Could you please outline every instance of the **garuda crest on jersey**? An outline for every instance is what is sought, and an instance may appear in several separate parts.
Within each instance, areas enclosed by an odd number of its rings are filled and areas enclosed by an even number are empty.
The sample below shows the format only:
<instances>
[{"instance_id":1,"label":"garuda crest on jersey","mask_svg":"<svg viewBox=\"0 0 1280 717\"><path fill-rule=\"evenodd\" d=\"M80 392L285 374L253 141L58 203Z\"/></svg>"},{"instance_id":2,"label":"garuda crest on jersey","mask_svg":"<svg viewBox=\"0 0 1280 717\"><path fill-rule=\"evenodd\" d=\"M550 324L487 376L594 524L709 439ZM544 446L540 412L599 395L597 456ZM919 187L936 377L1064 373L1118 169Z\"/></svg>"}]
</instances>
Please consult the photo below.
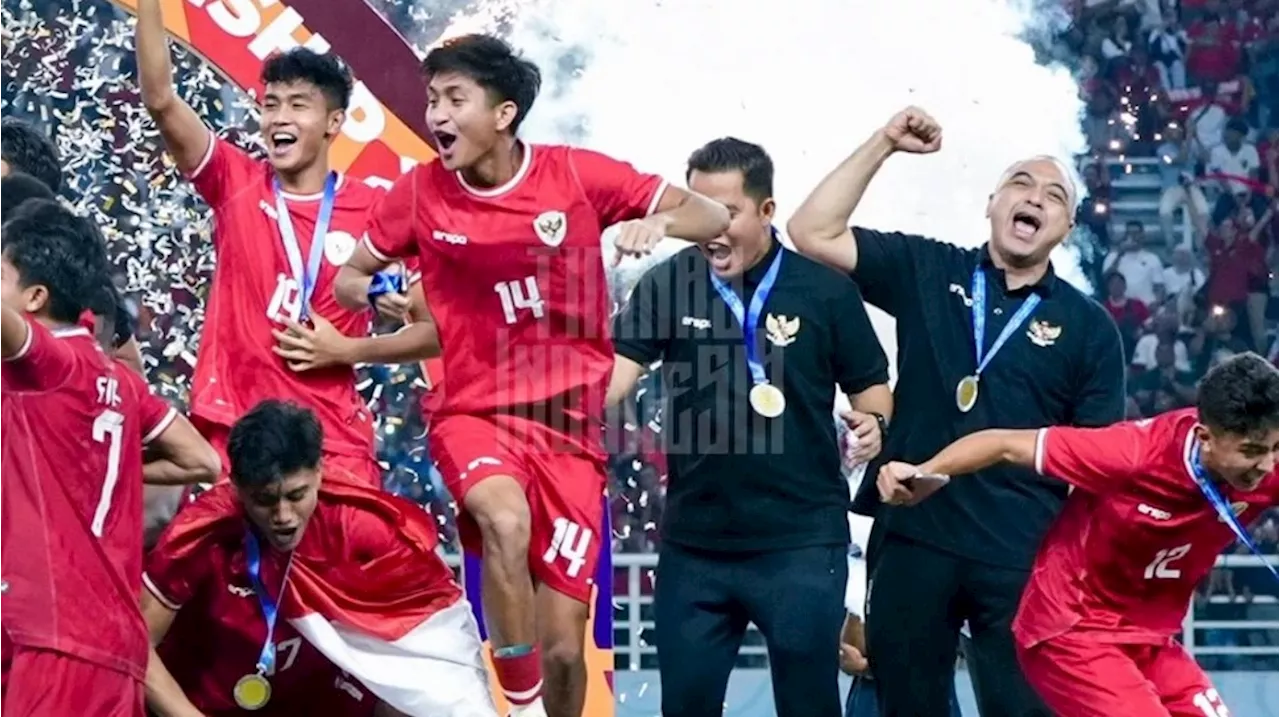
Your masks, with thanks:
<instances>
[{"instance_id":1,"label":"garuda crest on jersey","mask_svg":"<svg viewBox=\"0 0 1280 717\"><path fill-rule=\"evenodd\" d=\"M549 247L557 247L564 241L567 231L567 218L563 211L547 211L539 215L533 222L535 230L540 240Z\"/></svg>"}]
</instances>

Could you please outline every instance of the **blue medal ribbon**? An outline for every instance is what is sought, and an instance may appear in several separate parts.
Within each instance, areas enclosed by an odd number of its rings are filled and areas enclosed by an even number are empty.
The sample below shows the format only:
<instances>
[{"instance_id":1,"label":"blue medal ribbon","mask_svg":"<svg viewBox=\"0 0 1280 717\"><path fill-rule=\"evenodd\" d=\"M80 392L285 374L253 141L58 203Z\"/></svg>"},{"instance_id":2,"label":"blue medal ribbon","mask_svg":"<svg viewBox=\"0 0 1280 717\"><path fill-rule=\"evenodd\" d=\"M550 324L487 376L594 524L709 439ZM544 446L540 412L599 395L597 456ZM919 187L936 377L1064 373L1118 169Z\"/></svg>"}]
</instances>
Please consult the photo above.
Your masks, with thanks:
<instances>
[{"instance_id":1,"label":"blue medal ribbon","mask_svg":"<svg viewBox=\"0 0 1280 717\"><path fill-rule=\"evenodd\" d=\"M989 351L984 354L986 308L986 280L980 265L974 269L971 286L973 331L975 339L976 369L973 375L978 377L1001 348L1029 317L1041 300L1041 295L1033 293L1024 300L1017 311L1004 327Z\"/></svg>"},{"instance_id":2,"label":"blue medal ribbon","mask_svg":"<svg viewBox=\"0 0 1280 717\"><path fill-rule=\"evenodd\" d=\"M336 195L337 174L331 171L326 178L323 196L315 227L307 267L302 266L301 252L286 201L278 178L273 179L273 187L276 199L277 223L294 278L301 290L301 307L300 318L305 321L310 315L310 303L318 278L325 241L332 215Z\"/></svg>"},{"instance_id":3,"label":"blue medal ribbon","mask_svg":"<svg viewBox=\"0 0 1280 717\"><path fill-rule=\"evenodd\" d=\"M785 249L779 247L776 255L763 278L751 297L750 306L745 308L742 301L728 284L711 271L710 276L713 285L743 330L748 366L750 371L753 385L768 383L768 379L761 359L759 346L756 339L758 321L768 296L774 286Z\"/></svg>"},{"instance_id":4,"label":"blue medal ribbon","mask_svg":"<svg viewBox=\"0 0 1280 717\"><path fill-rule=\"evenodd\" d=\"M370 304L374 305L378 297L388 293L404 293L404 274L385 271L379 271L372 276L367 291L367 297Z\"/></svg>"},{"instance_id":5,"label":"blue medal ribbon","mask_svg":"<svg viewBox=\"0 0 1280 717\"><path fill-rule=\"evenodd\" d=\"M276 657L276 646L274 640L274 633L279 611L279 599L283 599L283 593L292 563L292 553L281 580L280 591L278 597L272 597L268 592L261 576L262 562L261 551L257 535L250 529L246 529L245 548L247 570L253 590L258 599L266 624L266 637L256 664L256 669L261 676L272 672Z\"/></svg>"},{"instance_id":6,"label":"blue medal ribbon","mask_svg":"<svg viewBox=\"0 0 1280 717\"><path fill-rule=\"evenodd\" d=\"M1235 534L1238 540L1245 545L1280 582L1280 573L1262 553L1249 533L1240 522L1234 511L1215 485L1201 461L1199 440L1194 439L1186 458L1196 484L1218 515L1221 521L1227 524Z\"/></svg>"}]
</instances>

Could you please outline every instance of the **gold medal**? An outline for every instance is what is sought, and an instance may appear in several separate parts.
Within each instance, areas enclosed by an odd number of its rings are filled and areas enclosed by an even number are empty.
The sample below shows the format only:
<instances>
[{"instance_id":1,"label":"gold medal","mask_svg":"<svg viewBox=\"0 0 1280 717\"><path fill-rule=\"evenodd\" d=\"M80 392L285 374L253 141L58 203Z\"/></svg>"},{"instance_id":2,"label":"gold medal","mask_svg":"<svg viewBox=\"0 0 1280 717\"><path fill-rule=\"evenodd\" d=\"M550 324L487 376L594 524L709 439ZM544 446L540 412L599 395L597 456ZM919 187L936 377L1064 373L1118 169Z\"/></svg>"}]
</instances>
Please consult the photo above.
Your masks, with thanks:
<instances>
[{"instance_id":1,"label":"gold medal","mask_svg":"<svg viewBox=\"0 0 1280 717\"><path fill-rule=\"evenodd\" d=\"M786 403L784 394L778 387L766 382L754 384L750 391L749 398L752 408L759 414L767 418L776 418L784 412Z\"/></svg>"},{"instance_id":2,"label":"gold medal","mask_svg":"<svg viewBox=\"0 0 1280 717\"><path fill-rule=\"evenodd\" d=\"M956 403L959 410L963 413L969 412L974 406L978 397L979 387L979 378L975 375L969 375L960 380L956 388Z\"/></svg>"},{"instance_id":3,"label":"gold medal","mask_svg":"<svg viewBox=\"0 0 1280 717\"><path fill-rule=\"evenodd\" d=\"M252 673L244 676L237 681L233 691L234 700L240 708L249 711L259 710L267 704L271 695L271 686L269 682L262 674Z\"/></svg>"}]
</instances>

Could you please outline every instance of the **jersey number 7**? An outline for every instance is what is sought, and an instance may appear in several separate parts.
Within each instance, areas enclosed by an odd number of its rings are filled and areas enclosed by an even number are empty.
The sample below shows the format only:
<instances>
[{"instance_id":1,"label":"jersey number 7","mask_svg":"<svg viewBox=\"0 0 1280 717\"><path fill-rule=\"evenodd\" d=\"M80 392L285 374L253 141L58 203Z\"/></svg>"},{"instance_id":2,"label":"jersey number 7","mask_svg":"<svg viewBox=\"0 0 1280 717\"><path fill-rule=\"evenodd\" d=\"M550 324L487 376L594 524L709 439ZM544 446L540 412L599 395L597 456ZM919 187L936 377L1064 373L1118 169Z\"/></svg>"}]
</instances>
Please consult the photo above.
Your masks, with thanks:
<instances>
[{"instance_id":1,"label":"jersey number 7","mask_svg":"<svg viewBox=\"0 0 1280 717\"><path fill-rule=\"evenodd\" d=\"M112 496L118 481L123 438L124 416L119 412L109 409L104 411L95 418L92 428L92 437L95 442L108 444L107 464L101 494L91 524L91 531L95 537L102 538L107 516L110 510Z\"/></svg>"}]
</instances>

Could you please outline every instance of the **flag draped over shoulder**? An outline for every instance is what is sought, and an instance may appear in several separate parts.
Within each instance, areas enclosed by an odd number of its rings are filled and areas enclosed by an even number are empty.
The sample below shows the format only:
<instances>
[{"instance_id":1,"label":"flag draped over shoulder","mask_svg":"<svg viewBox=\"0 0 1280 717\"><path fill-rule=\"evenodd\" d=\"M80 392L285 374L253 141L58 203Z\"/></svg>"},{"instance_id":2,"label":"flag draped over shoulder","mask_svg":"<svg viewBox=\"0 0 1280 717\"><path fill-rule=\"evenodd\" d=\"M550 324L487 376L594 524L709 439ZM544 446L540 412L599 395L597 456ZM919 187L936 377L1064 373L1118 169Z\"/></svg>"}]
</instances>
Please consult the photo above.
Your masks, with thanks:
<instances>
[{"instance_id":1,"label":"flag draped over shoulder","mask_svg":"<svg viewBox=\"0 0 1280 717\"><path fill-rule=\"evenodd\" d=\"M431 517L416 504L379 491L334 481L321 486L317 508L294 555L280 615L324 655L392 707L411 717L497 717L482 656L482 645L470 604L464 599L449 567L437 556L438 533ZM185 536L170 535L171 551L199 550L201 545L229 538L228 530L243 534L246 522L232 486L220 484L186 509L200 516L187 516Z\"/></svg>"}]
</instances>

